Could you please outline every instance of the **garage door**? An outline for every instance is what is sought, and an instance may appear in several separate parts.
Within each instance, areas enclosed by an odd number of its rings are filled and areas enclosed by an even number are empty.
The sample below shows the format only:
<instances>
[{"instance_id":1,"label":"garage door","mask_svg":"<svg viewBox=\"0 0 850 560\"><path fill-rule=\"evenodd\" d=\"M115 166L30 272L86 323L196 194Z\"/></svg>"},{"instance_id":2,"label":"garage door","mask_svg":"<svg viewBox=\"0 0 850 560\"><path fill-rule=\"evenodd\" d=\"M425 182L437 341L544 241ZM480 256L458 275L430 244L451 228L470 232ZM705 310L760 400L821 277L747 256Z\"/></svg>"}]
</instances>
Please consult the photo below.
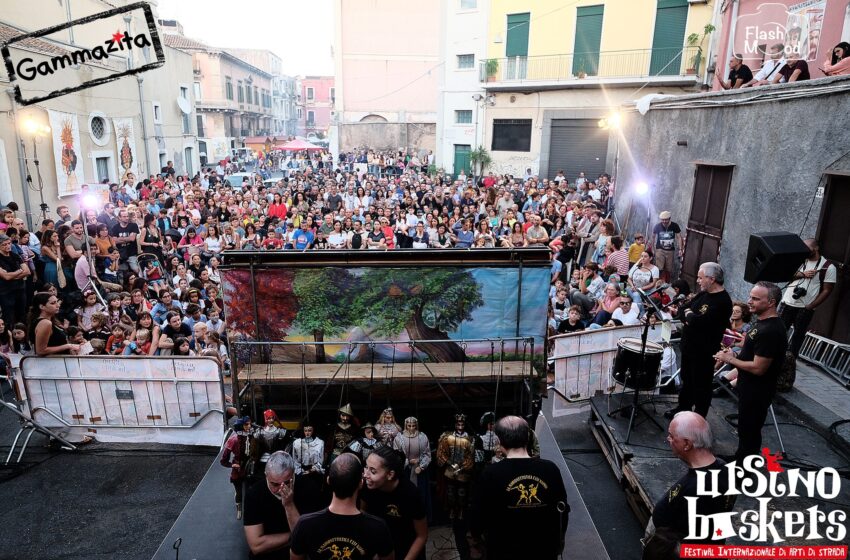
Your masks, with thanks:
<instances>
[{"instance_id":1,"label":"garage door","mask_svg":"<svg viewBox=\"0 0 850 560\"><path fill-rule=\"evenodd\" d=\"M605 165L608 148L609 131L599 128L597 120L589 119L553 119L551 125L549 166L545 176L552 179L559 169L563 169L568 180L573 183L580 172L584 172L586 177L590 179L596 179L598 175L606 171Z\"/></svg>"}]
</instances>

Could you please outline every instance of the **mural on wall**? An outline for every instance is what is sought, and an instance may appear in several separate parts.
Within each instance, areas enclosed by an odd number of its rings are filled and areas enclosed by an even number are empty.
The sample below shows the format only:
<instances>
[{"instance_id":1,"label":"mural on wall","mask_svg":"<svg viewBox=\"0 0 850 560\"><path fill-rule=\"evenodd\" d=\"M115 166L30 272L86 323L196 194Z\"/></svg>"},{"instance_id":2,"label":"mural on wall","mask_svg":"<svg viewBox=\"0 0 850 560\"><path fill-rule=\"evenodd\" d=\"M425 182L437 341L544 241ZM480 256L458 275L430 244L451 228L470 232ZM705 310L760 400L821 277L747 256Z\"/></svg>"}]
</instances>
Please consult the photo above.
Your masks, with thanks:
<instances>
[{"instance_id":1,"label":"mural on wall","mask_svg":"<svg viewBox=\"0 0 850 560\"><path fill-rule=\"evenodd\" d=\"M434 362L451 362L490 358L490 342L462 343L465 339L508 337L535 336L535 351L542 351L542 341L545 334L549 287L549 270L545 268L526 268L522 270L522 297L519 311L520 270L512 268L460 268L438 267L402 268L328 268L314 269L271 269L255 271L256 307L253 299L250 272L246 270L222 271L225 307L230 340L313 342L341 341L340 345L310 346L311 358L317 362L340 361L347 355L346 341L388 340L428 340L415 345L421 357ZM374 350L378 360L410 360L408 345L377 345ZM298 354L287 355L285 347L277 357L283 360L300 359L300 349L289 347ZM359 348L352 361L371 360L371 353ZM517 351L511 344L505 351Z\"/></svg>"},{"instance_id":2,"label":"mural on wall","mask_svg":"<svg viewBox=\"0 0 850 560\"><path fill-rule=\"evenodd\" d=\"M78 116L74 114L48 110L49 121L53 139L53 149L56 166L58 196L63 197L78 194L81 186L85 181L83 167L83 163L80 159L81 142L80 142Z\"/></svg>"},{"instance_id":3,"label":"mural on wall","mask_svg":"<svg viewBox=\"0 0 850 560\"><path fill-rule=\"evenodd\" d=\"M120 181L125 180L128 174L132 174L138 178L136 155L137 155L135 141L134 128L132 119L128 118L116 118L113 119L120 172Z\"/></svg>"}]
</instances>

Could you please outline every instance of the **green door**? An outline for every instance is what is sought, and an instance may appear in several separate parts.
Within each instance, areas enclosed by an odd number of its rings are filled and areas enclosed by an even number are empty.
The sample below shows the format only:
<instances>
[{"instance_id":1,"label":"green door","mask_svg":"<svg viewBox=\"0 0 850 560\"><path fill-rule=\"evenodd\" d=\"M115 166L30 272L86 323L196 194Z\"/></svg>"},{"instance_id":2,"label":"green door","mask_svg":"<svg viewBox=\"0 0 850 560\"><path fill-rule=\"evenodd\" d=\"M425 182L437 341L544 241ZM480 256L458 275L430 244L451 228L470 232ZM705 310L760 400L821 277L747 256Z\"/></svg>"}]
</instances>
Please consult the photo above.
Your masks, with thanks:
<instances>
[{"instance_id":1,"label":"green door","mask_svg":"<svg viewBox=\"0 0 850 560\"><path fill-rule=\"evenodd\" d=\"M685 30L688 13L688 0L658 0L649 75L653 76L660 75L679 75L682 71L682 52L684 44Z\"/></svg>"},{"instance_id":2,"label":"green door","mask_svg":"<svg viewBox=\"0 0 850 560\"><path fill-rule=\"evenodd\" d=\"M598 74L604 5L577 8L576 30L575 37L572 75L577 76L583 73L592 76Z\"/></svg>"},{"instance_id":3,"label":"green door","mask_svg":"<svg viewBox=\"0 0 850 560\"><path fill-rule=\"evenodd\" d=\"M453 172L456 177L463 170L468 177L472 176L470 165L470 159L469 155L471 150L471 145L454 145L454 167Z\"/></svg>"},{"instance_id":4,"label":"green door","mask_svg":"<svg viewBox=\"0 0 850 560\"><path fill-rule=\"evenodd\" d=\"M519 14L508 14L507 19L506 46L506 67L503 75L505 79L523 79L526 77L530 21L530 13L521 13Z\"/></svg>"}]
</instances>

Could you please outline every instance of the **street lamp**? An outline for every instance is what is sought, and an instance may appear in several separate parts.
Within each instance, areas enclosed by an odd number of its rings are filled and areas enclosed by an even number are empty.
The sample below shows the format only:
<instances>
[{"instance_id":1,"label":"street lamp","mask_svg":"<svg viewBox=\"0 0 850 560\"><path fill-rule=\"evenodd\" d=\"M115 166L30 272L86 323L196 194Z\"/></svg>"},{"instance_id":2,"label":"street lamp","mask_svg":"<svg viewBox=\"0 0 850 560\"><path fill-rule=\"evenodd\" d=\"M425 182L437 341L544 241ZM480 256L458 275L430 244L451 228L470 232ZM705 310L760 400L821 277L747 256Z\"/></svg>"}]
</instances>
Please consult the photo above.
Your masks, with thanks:
<instances>
[{"instance_id":1,"label":"street lamp","mask_svg":"<svg viewBox=\"0 0 850 560\"><path fill-rule=\"evenodd\" d=\"M40 164L37 152L37 141L49 134L51 130L49 126L45 125L30 117L25 120L22 124L24 134L32 138L33 156L33 161L35 165L38 184L37 188L33 186L33 182L32 177L29 171L29 166L26 151L26 145L23 139L20 140L24 155L24 163L26 170L26 180L28 187L38 192L40 197L40 203L41 217L42 221L47 219L49 209L47 205L44 201L43 188L43 179L40 170Z\"/></svg>"}]
</instances>

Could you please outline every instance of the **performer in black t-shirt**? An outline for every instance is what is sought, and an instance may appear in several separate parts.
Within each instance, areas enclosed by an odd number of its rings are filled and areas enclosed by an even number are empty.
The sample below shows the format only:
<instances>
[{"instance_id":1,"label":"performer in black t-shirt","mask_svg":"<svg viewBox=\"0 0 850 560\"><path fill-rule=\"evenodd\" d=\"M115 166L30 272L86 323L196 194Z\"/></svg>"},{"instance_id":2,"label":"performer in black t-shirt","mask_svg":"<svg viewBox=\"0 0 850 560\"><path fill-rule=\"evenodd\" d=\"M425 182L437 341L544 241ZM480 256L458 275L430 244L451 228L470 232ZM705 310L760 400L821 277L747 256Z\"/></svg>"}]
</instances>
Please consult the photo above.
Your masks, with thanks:
<instances>
[{"instance_id":1,"label":"performer in black t-shirt","mask_svg":"<svg viewBox=\"0 0 850 560\"><path fill-rule=\"evenodd\" d=\"M759 319L746 335L743 347L737 358L730 349L716 353L715 358L738 369L739 374L737 386L739 397L738 407L739 411L738 426L739 444L735 456L737 461L751 454L759 454L761 450L761 430L776 391L777 379L782 367L787 347L786 331L783 323L777 313L777 306L782 296L781 291L775 284L767 282L759 282L751 289L748 304L750 311Z\"/></svg>"},{"instance_id":2,"label":"performer in black t-shirt","mask_svg":"<svg viewBox=\"0 0 850 560\"><path fill-rule=\"evenodd\" d=\"M696 510L699 515L707 515L730 511L734 503L734 497L723 496L728 486L728 478L724 476L718 477L716 490L722 495L716 497L706 496L697 496L697 472L721 469L725 465L724 461L715 457L711 449L712 441L712 434L710 426L704 418L693 412L679 412L669 425L667 440L674 454L688 466L688 470L665 494L654 506L651 521L647 529L647 539L651 540L658 529L669 529L675 536L676 540L692 543L707 543L722 544L723 541L712 541L716 530L713 526L704 528L705 539L685 540L689 529L688 506L688 497L697 497Z\"/></svg>"},{"instance_id":3,"label":"performer in black t-shirt","mask_svg":"<svg viewBox=\"0 0 850 560\"><path fill-rule=\"evenodd\" d=\"M246 494L243 519L246 538L249 547L251 559L263 559L282 558L287 556L291 536L290 527L295 525L299 518L299 514L294 504L294 480L295 462L287 452L278 451L270 455L266 464L264 480L253 485Z\"/></svg>"},{"instance_id":4,"label":"performer in black t-shirt","mask_svg":"<svg viewBox=\"0 0 850 560\"><path fill-rule=\"evenodd\" d=\"M363 511L381 518L386 522L391 534L397 560L424 560L428 532L426 511L417 487L404 474L404 457L399 451L382 445L367 456L364 474L365 487L360 496Z\"/></svg>"},{"instance_id":5,"label":"performer in black t-shirt","mask_svg":"<svg viewBox=\"0 0 850 560\"><path fill-rule=\"evenodd\" d=\"M483 535L488 560L531 558L539 560L556 558L564 548L564 535L567 528L569 512L565 487L558 467L548 460L530 457L527 450L532 432L525 420L516 416L506 416L496 424L495 433L506 453L505 459L485 468L473 493L472 521L471 526L473 537L478 538Z\"/></svg>"},{"instance_id":6,"label":"performer in black t-shirt","mask_svg":"<svg viewBox=\"0 0 850 560\"><path fill-rule=\"evenodd\" d=\"M678 406L665 412L665 417L672 418L677 412L693 410L704 417L708 414L712 397L712 383L714 368L712 356L719 348L732 311L732 301L724 286L724 272L718 263L706 262L700 266L697 277L697 282L701 291L688 303L680 306L678 315L684 324L681 345L682 362L681 367L681 376L682 386L679 396Z\"/></svg>"},{"instance_id":7,"label":"performer in black t-shirt","mask_svg":"<svg viewBox=\"0 0 850 560\"><path fill-rule=\"evenodd\" d=\"M344 453L334 459L329 468L328 482L333 494L330 506L322 511L302 516L293 530L290 556L291 560L343 558L354 560L371 560L377 555L380 560L393 560L393 540L386 523L377 517L360 511L357 506L358 493L363 483L363 469L358 457L351 453Z\"/></svg>"}]
</instances>

